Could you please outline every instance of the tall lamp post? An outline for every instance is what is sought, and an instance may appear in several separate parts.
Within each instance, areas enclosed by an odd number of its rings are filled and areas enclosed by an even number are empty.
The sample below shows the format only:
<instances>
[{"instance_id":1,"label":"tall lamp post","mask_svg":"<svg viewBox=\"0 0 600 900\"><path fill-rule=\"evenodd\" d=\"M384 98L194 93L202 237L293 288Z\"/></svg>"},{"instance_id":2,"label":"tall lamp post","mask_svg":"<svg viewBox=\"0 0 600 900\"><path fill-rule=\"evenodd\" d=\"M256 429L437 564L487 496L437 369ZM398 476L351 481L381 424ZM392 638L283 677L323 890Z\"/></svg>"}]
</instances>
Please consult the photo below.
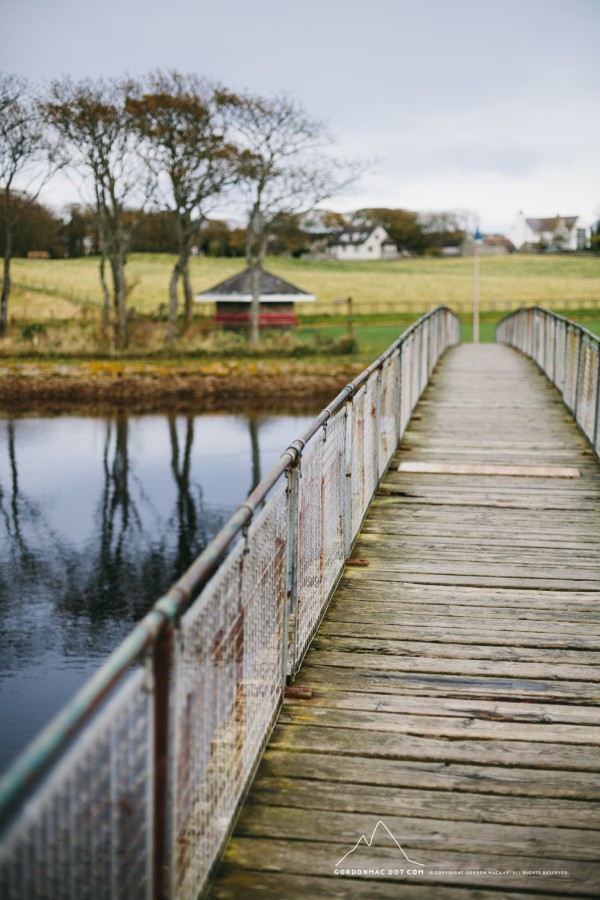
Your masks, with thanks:
<instances>
[{"instance_id":1,"label":"tall lamp post","mask_svg":"<svg viewBox=\"0 0 600 900\"><path fill-rule=\"evenodd\" d=\"M483 239L477 225L474 237L474 286L473 309L473 344L479 344L479 255L480 249Z\"/></svg>"}]
</instances>

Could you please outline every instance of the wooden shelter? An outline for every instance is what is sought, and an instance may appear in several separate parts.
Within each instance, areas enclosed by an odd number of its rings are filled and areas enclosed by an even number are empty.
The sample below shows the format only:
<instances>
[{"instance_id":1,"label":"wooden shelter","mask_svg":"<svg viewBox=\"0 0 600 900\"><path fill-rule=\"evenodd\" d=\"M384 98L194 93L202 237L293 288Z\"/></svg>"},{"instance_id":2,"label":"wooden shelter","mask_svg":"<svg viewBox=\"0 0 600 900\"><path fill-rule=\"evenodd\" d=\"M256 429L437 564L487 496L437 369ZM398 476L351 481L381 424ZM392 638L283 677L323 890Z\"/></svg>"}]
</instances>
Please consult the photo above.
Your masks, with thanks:
<instances>
[{"instance_id":1,"label":"wooden shelter","mask_svg":"<svg viewBox=\"0 0 600 900\"><path fill-rule=\"evenodd\" d=\"M259 324L261 328L290 328L299 324L295 311L295 302L314 302L316 297L296 287L289 282L266 271L261 271ZM238 328L246 328L249 324L252 295L252 273L249 268L241 273L223 281L205 292L195 295L195 302L214 302L216 306L215 322L223 327Z\"/></svg>"}]
</instances>

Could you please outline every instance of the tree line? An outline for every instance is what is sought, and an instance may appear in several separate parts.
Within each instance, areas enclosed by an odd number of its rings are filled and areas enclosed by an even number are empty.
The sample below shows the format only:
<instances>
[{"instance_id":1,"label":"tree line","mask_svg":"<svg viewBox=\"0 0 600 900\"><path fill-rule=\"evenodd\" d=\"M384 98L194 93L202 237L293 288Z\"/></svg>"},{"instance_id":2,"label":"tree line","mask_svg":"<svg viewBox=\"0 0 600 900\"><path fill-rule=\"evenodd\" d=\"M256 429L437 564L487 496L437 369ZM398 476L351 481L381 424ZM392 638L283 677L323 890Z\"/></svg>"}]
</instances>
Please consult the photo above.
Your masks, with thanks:
<instances>
[{"instance_id":1,"label":"tree line","mask_svg":"<svg viewBox=\"0 0 600 900\"><path fill-rule=\"evenodd\" d=\"M327 242L339 231L350 226L382 224L400 250L419 255L434 253L439 248L454 245L459 246L465 235L466 225L464 215L455 212L421 213L400 209L366 208L348 214L319 210L318 216L282 216L269 235L268 251L270 255L284 255L300 257L315 250L320 242ZM69 204L60 215L39 201L28 205L27 200L16 192L11 200L15 209L25 206L13 229L12 250L14 257L26 257L30 252L42 251L51 258L73 258L101 254L101 242L94 213L81 204ZM176 253L178 249L177 235L172 216L168 212L157 210L131 209L126 211L125 217L130 234L129 251L133 253ZM246 229L222 219L206 218L201 224L192 247L192 253L213 257L244 257L245 251ZM1 217L4 197L0 197L0 253L4 253L5 237Z\"/></svg>"},{"instance_id":2,"label":"tree line","mask_svg":"<svg viewBox=\"0 0 600 900\"><path fill-rule=\"evenodd\" d=\"M298 103L282 94L267 98L234 91L193 74L157 70L140 79L55 79L42 91L34 89L24 78L0 73L0 187L4 258L0 318L0 337L7 333L11 262L18 227L32 211L41 214L40 191L57 172L66 170L77 183L84 200L82 215L92 216L99 257L99 274L103 295L103 327L114 332L116 347L127 346L127 294L126 263L140 218L132 210L151 211L164 228L177 255L168 287L168 341L175 339L178 319L178 285L183 287L185 328L191 321L193 298L188 261L215 209L235 201L244 211L243 253L252 272L253 296L250 312L250 343L258 344L260 276L270 238L292 217L300 216L355 181L363 165L333 158L326 150L332 141L323 122L311 117Z\"/></svg>"}]
</instances>

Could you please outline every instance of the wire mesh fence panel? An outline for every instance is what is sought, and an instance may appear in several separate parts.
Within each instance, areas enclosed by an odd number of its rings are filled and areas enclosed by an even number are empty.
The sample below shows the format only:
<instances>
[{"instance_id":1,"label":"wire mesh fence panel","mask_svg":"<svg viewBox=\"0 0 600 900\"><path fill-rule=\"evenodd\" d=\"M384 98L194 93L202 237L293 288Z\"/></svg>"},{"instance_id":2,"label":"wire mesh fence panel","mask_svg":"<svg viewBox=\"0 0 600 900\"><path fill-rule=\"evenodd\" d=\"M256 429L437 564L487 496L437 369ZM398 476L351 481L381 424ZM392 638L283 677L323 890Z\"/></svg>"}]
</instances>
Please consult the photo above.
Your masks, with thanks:
<instances>
[{"instance_id":1,"label":"wire mesh fence panel","mask_svg":"<svg viewBox=\"0 0 600 900\"><path fill-rule=\"evenodd\" d=\"M428 319L427 322L423 322L423 326L420 330L421 342L421 358L419 388L419 397L422 394L429 379L429 334L431 323Z\"/></svg>"},{"instance_id":2,"label":"wire mesh fence panel","mask_svg":"<svg viewBox=\"0 0 600 900\"><path fill-rule=\"evenodd\" d=\"M399 351L395 350L393 354L385 361L381 369L380 400L379 449L378 473L381 478L396 448L398 432L399 398L398 392L399 386Z\"/></svg>"},{"instance_id":3,"label":"wire mesh fence panel","mask_svg":"<svg viewBox=\"0 0 600 900\"><path fill-rule=\"evenodd\" d=\"M554 361L555 371L554 382L561 394L564 392L565 379L566 375L566 368L565 364L566 354L567 328L565 321L558 321L555 339Z\"/></svg>"},{"instance_id":4,"label":"wire mesh fence panel","mask_svg":"<svg viewBox=\"0 0 600 900\"><path fill-rule=\"evenodd\" d=\"M351 449L352 456L351 475L350 481L351 487L351 540L355 537L362 519L362 512L364 505L364 493L365 481L362 466L365 453L365 435L366 387L362 386L353 399Z\"/></svg>"},{"instance_id":5,"label":"wire mesh fence panel","mask_svg":"<svg viewBox=\"0 0 600 900\"><path fill-rule=\"evenodd\" d=\"M174 691L174 766L171 895L179 898L196 898L229 832L237 807L263 746L280 703L285 675L283 649L285 635L287 494L282 483L250 527L195 605L183 616L178 643Z\"/></svg>"},{"instance_id":6,"label":"wire mesh fence panel","mask_svg":"<svg viewBox=\"0 0 600 900\"><path fill-rule=\"evenodd\" d=\"M578 360L580 336L576 329L569 328L566 337L565 370L565 382L563 392L563 399L570 411L574 410L576 399Z\"/></svg>"},{"instance_id":7,"label":"wire mesh fence panel","mask_svg":"<svg viewBox=\"0 0 600 900\"><path fill-rule=\"evenodd\" d=\"M598 385L599 355L596 347L585 335L582 336L579 383L577 394L576 420L584 432L593 439L594 429L594 421L598 404Z\"/></svg>"},{"instance_id":8,"label":"wire mesh fence panel","mask_svg":"<svg viewBox=\"0 0 600 900\"><path fill-rule=\"evenodd\" d=\"M379 481L378 472L377 421L378 416L377 408L379 389L378 383L379 379L378 374L374 373L370 377L365 387L363 410L364 421L363 426L363 456L356 461L361 468L362 483L360 517L356 524L356 532L359 529Z\"/></svg>"},{"instance_id":9,"label":"wire mesh fence panel","mask_svg":"<svg viewBox=\"0 0 600 900\"><path fill-rule=\"evenodd\" d=\"M412 372L413 344L413 338L411 334L405 342L402 349L401 370L401 380L400 384L401 392L401 424L400 435L404 433L412 412L412 386L413 380L411 376Z\"/></svg>"},{"instance_id":10,"label":"wire mesh fence panel","mask_svg":"<svg viewBox=\"0 0 600 900\"><path fill-rule=\"evenodd\" d=\"M296 547L296 581L294 607L291 613L290 624L291 632L289 668L290 674L296 671L319 622L344 564L344 536L343 532L345 475L344 459L346 420L345 410L341 409L327 424L327 428L315 436L303 455L298 490L298 513Z\"/></svg>"},{"instance_id":11,"label":"wire mesh fence panel","mask_svg":"<svg viewBox=\"0 0 600 900\"><path fill-rule=\"evenodd\" d=\"M0 895L4 900L53 899L89 897L110 900L144 900L151 896L152 829L152 734L151 693L147 671L140 669L128 677L125 683L105 704L82 734L48 774L36 793L24 806L3 839L0 855Z\"/></svg>"}]
</instances>

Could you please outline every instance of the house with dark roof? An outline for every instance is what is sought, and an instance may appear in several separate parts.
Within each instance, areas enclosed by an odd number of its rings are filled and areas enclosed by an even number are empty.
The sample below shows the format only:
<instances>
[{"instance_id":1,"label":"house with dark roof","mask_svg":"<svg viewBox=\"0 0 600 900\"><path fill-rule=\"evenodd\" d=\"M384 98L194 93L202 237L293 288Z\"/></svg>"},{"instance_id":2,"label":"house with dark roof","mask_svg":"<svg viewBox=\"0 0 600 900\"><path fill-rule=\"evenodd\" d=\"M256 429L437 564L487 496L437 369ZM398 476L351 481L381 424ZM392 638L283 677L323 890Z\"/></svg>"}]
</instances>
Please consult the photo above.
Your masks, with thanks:
<instances>
[{"instance_id":1,"label":"house with dark roof","mask_svg":"<svg viewBox=\"0 0 600 900\"><path fill-rule=\"evenodd\" d=\"M197 302L214 302L216 307L215 322L222 327L237 328L248 328L252 295L252 273L249 268L237 275L223 281L206 291L196 295L193 299ZM295 302L314 302L317 297L296 287L289 282L263 270L260 281L260 297L259 324L261 328L289 328L298 324L298 319L295 313Z\"/></svg>"},{"instance_id":2,"label":"house with dark roof","mask_svg":"<svg viewBox=\"0 0 600 900\"><path fill-rule=\"evenodd\" d=\"M381 225L376 226L364 226L348 227L337 234L330 244L330 251L335 258L342 260L366 260L392 258L396 258L398 254L398 249L388 233Z\"/></svg>"},{"instance_id":3,"label":"house with dark roof","mask_svg":"<svg viewBox=\"0 0 600 900\"><path fill-rule=\"evenodd\" d=\"M508 235L517 250L527 251L539 249L543 247L554 250L579 250L585 248L588 238L588 232L578 216L562 216L558 214L549 218L529 218L520 210L515 224L509 231Z\"/></svg>"}]
</instances>

